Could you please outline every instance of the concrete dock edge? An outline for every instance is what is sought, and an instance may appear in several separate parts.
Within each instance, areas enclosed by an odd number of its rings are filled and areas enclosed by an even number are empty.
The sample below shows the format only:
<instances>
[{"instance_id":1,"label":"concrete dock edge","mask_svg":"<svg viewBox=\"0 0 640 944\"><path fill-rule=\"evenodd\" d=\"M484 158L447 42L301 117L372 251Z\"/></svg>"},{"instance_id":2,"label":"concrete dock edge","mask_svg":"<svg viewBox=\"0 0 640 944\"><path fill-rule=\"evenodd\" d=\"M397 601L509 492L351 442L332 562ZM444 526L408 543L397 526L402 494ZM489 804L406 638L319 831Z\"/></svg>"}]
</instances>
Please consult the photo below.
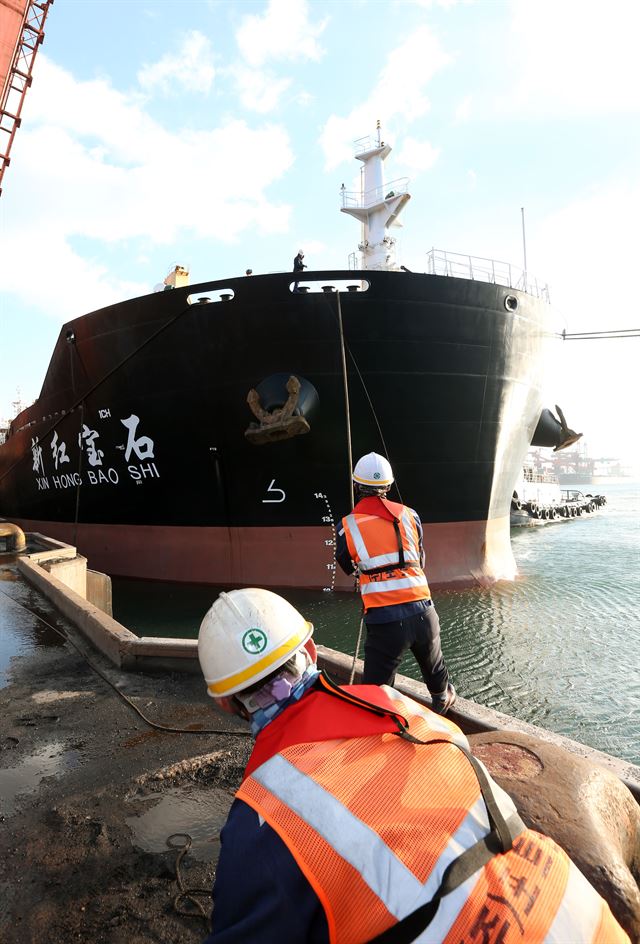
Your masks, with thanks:
<instances>
[{"instance_id":1,"label":"concrete dock edge","mask_svg":"<svg viewBox=\"0 0 640 944\"><path fill-rule=\"evenodd\" d=\"M17 562L19 572L53 603L90 643L121 669L145 672L162 669L199 673L196 639L139 637L47 571L37 561L24 557ZM510 731L528 735L566 750L610 771L624 783L640 804L640 767L636 766L570 739L459 697L449 716L467 734L495 731ZM319 645L319 664L340 684L349 683L353 660L351 656ZM430 699L423 683L397 675L395 688L422 704L430 707ZM357 684L361 676L362 662L358 659L354 680Z\"/></svg>"}]
</instances>

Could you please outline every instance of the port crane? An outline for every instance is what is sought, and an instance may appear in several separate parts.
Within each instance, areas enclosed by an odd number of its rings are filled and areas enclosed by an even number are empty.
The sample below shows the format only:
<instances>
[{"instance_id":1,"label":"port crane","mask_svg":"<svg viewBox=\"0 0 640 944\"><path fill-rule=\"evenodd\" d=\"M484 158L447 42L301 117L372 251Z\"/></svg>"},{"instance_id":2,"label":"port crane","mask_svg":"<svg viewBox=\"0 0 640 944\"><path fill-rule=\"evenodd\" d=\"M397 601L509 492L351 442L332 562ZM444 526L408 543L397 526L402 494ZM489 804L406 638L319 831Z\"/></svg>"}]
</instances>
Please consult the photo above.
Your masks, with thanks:
<instances>
[{"instance_id":1,"label":"port crane","mask_svg":"<svg viewBox=\"0 0 640 944\"><path fill-rule=\"evenodd\" d=\"M2 192L2 182L5 171L10 163L10 152L16 132L21 123L21 113L27 90L31 85L33 66L38 50L44 39L44 24L53 0L0 0L0 196Z\"/></svg>"}]
</instances>

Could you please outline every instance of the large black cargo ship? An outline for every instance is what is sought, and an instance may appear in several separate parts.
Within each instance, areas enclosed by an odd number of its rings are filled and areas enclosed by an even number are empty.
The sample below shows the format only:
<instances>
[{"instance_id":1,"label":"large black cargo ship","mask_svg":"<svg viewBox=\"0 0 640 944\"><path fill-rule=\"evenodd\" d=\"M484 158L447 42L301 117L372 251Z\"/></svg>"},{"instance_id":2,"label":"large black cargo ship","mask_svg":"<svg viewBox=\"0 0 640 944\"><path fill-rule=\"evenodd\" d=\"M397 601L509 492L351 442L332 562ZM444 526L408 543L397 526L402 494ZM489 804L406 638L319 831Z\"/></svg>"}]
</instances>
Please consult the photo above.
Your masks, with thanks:
<instances>
[{"instance_id":1,"label":"large black cargo ship","mask_svg":"<svg viewBox=\"0 0 640 944\"><path fill-rule=\"evenodd\" d=\"M387 233L409 196L404 182L382 183L382 163L391 149L379 138L358 144L356 155L364 164L365 184L360 195L342 193L343 210L363 222L362 269L305 273L297 287L293 274L254 275L181 287L178 268L172 281L176 287L102 309L63 325L38 400L14 419L0 451L0 515L31 531L40 531L76 545L94 567L112 574L229 585L293 586L336 589L352 584L336 572L333 555L336 522L351 508L351 460L371 450L387 455L394 468L398 490L392 495L417 509L424 524L428 574L432 584L484 583L516 575L509 533L510 499L529 444L558 445L567 434L557 422L540 424L542 365L556 331L546 295L525 277L519 289L509 273L503 280L492 263L465 262L466 277L457 277L453 257L431 253L429 273L417 274L394 267L392 237Z\"/></svg>"}]
</instances>

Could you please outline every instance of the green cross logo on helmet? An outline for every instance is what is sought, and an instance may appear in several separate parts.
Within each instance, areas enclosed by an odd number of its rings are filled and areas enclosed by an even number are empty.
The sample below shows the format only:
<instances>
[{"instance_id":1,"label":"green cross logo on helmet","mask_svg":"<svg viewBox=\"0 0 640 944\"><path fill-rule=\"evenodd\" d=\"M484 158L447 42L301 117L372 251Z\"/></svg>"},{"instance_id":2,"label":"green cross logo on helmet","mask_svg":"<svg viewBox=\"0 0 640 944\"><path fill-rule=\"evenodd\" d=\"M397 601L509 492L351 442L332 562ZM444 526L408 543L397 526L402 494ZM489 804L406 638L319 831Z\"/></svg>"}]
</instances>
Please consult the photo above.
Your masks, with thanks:
<instances>
[{"instance_id":1,"label":"green cross logo on helmet","mask_svg":"<svg viewBox=\"0 0 640 944\"><path fill-rule=\"evenodd\" d=\"M245 632L242 638L242 646L245 651L250 654L255 655L262 653L265 649L267 645L267 636L265 632L259 628L255 627L250 629Z\"/></svg>"}]
</instances>

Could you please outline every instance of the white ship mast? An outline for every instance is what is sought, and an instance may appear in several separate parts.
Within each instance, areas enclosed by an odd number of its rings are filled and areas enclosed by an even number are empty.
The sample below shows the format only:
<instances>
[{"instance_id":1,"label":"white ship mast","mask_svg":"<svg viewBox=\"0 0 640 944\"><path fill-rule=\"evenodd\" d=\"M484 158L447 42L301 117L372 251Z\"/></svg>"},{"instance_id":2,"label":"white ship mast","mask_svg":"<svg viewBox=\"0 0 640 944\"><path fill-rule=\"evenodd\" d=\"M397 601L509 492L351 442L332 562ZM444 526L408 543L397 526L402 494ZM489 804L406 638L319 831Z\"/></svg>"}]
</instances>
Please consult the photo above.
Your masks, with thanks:
<instances>
[{"instance_id":1,"label":"white ship mast","mask_svg":"<svg viewBox=\"0 0 640 944\"><path fill-rule=\"evenodd\" d=\"M363 229L363 238L358 248L362 255L362 269L392 270L397 269L395 258L395 238L388 233L389 227L402 225L397 219L410 197L408 190L408 178L401 178L388 183L384 183L383 163L391 151L391 147L381 140L380 123L378 120L375 138L362 138L355 142L355 158L363 162L362 189L360 193L346 191L343 184L341 191L342 201L341 211L354 217L361 222Z\"/></svg>"}]
</instances>

